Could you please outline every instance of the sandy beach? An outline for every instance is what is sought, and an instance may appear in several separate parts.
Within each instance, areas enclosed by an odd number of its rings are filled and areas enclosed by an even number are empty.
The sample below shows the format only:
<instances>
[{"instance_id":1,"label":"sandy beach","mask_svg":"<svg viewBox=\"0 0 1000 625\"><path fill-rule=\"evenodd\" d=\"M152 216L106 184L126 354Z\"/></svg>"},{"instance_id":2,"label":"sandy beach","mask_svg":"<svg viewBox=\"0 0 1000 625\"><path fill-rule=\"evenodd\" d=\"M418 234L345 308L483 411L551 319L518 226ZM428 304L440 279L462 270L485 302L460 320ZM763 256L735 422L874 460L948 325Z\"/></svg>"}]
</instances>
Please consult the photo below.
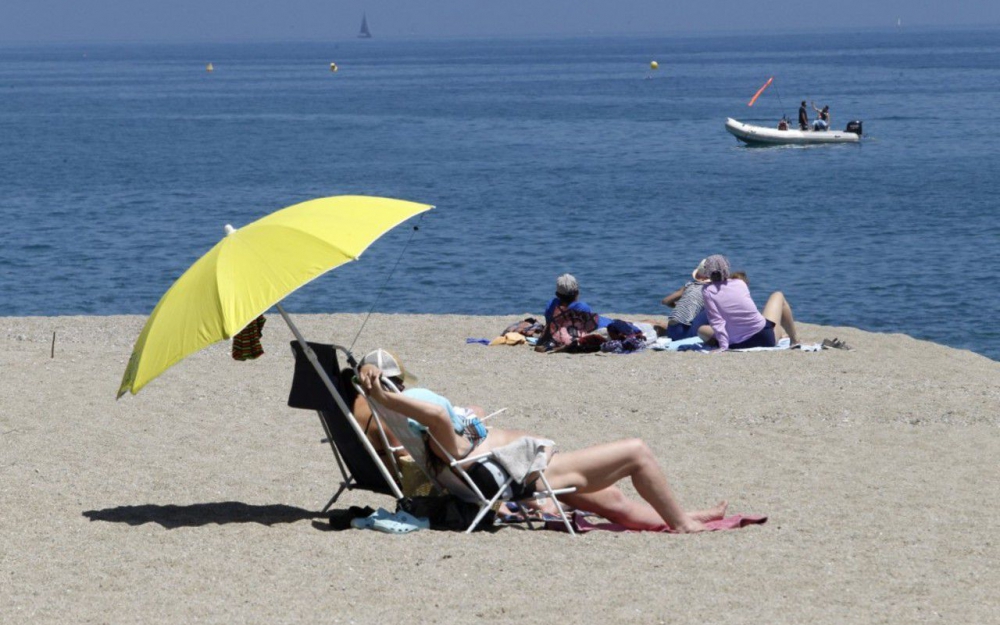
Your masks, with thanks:
<instances>
[{"instance_id":1,"label":"sandy beach","mask_svg":"<svg viewBox=\"0 0 1000 625\"><path fill-rule=\"evenodd\" d=\"M514 527L470 536L429 530L397 537L363 530L331 532L320 510L341 480L316 414L286 407L293 364L287 327L273 314L264 329L265 356L253 362L234 362L224 342L189 357L134 396L114 397L144 316L0 318L0 590L2 623L424 623L492 622L679 623L1000 623L1000 558L993 511L1000 496L1000 362L902 335L802 324L800 334L807 343L838 336L855 347L853 351L706 354L648 352L632 355L540 355L527 348L466 345L466 337L492 337L521 314L496 317L373 315L354 348L359 355L376 346L391 347L424 384L460 403L507 409L497 425L534 431L569 449L624 437L642 436L654 449L683 504L694 509L728 498L732 513L769 516L766 525L695 536L593 532L580 537ZM363 315L296 316L309 340L350 344L361 326ZM344 494L335 506L395 507L391 498L357 491Z\"/></svg>"}]
</instances>

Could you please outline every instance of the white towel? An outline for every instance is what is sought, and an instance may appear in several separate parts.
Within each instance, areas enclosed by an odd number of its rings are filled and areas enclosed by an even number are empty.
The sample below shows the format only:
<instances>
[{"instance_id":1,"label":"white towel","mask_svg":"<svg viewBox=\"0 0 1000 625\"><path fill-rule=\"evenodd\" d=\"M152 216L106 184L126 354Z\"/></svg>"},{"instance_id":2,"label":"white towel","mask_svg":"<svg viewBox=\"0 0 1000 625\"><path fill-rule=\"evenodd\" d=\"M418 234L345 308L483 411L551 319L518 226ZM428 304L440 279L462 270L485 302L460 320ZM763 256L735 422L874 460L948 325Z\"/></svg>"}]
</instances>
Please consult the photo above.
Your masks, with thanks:
<instances>
[{"instance_id":1,"label":"white towel","mask_svg":"<svg viewBox=\"0 0 1000 625\"><path fill-rule=\"evenodd\" d=\"M554 447L554 442L550 440L524 437L512 443L492 450L493 456L497 463L501 465L517 483L522 484L527 476L536 472L543 471L547 465L548 459L547 449Z\"/></svg>"},{"instance_id":2,"label":"white towel","mask_svg":"<svg viewBox=\"0 0 1000 625\"><path fill-rule=\"evenodd\" d=\"M772 347L758 347L738 349L730 349L730 351L737 352L773 351L784 350L789 349L791 345L789 337L784 337L778 341L776 346Z\"/></svg>"}]
</instances>

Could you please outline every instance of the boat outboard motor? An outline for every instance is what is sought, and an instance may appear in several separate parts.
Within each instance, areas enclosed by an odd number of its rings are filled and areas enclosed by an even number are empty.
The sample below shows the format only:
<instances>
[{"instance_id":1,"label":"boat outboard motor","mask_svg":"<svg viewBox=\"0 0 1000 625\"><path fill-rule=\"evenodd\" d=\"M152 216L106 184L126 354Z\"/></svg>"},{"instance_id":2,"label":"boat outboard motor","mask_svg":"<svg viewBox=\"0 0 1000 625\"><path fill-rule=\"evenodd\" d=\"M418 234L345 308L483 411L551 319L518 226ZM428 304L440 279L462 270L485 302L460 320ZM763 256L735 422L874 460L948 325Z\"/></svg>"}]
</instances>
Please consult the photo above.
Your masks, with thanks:
<instances>
[{"instance_id":1,"label":"boat outboard motor","mask_svg":"<svg viewBox=\"0 0 1000 625\"><path fill-rule=\"evenodd\" d=\"M862 126L862 120L853 120L848 122L845 128L845 132L849 132L857 134L859 137L863 135Z\"/></svg>"}]
</instances>

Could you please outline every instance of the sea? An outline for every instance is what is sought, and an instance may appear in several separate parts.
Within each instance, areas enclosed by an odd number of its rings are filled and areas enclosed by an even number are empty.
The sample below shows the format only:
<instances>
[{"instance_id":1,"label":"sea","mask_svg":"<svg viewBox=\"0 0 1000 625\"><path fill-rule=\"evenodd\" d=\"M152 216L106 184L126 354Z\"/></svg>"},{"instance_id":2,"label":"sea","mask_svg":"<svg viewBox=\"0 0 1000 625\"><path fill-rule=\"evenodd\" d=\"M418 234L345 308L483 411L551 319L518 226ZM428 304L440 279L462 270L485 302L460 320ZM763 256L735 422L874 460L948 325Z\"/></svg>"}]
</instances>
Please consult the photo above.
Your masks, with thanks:
<instances>
[{"instance_id":1,"label":"sea","mask_svg":"<svg viewBox=\"0 0 1000 625\"><path fill-rule=\"evenodd\" d=\"M284 305L292 313L368 312L522 316L543 311L560 273L571 272L580 280L581 298L598 310L633 319L668 313L659 300L685 283L702 257L721 252L748 275L752 294L760 306L772 291L783 291L800 321L909 335L1000 359L1000 295L991 275L1000 267L1000 122L1000 30L943 31L897 29L857 32L452 40L355 40L304 43L3 45L0 53L0 316L148 314L174 280L222 237L225 223L239 227L280 208L317 197L345 194L386 196L431 204L437 208L387 233L360 257L291 294ZM801 101L831 108L834 128L862 119L865 136L860 145L750 148L741 145L723 129L727 117L773 127L784 114L793 119ZM774 81L751 108L748 99L772 76Z\"/></svg>"}]
</instances>

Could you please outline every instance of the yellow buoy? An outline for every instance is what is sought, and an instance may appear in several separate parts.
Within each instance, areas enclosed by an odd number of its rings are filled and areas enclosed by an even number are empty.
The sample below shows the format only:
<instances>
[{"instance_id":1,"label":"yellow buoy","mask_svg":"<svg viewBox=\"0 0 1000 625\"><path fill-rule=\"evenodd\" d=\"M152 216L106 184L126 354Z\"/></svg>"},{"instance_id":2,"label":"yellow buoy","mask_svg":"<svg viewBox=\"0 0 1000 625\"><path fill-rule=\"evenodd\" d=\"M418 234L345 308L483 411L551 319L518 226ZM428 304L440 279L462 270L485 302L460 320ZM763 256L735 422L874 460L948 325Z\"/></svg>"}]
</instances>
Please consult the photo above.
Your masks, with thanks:
<instances>
[{"instance_id":1,"label":"yellow buoy","mask_svg":"<svg viewBox=\"0 0 1000 625\"><path fill-rule=\"evenodd\" d=\"M206 67L206 71L208 72L212 72L214 71L214 67L212 63L208 63Z\"/></svg>"},{"instance_id":2,"label":"yellow buoy","mask_svg":"<svg viewBox=\"0 0 1000 625\"><path fill-rule=\"evenodd\" d=\"M339 68L338 67L336 63L332 62L330 64L330 71L333 72L337 72Z\"/></svg>"},{"instance_id":3,"label":"yellow buoy","mask_svg":"<svg viewBox=\"0 0 1000 625\"><path fill-rule=\"evenodd\" d=\"M650 63L650 67L653 71L654 70L658 69L658 62L654 60Z\"/></svg>"}]
</instances>

